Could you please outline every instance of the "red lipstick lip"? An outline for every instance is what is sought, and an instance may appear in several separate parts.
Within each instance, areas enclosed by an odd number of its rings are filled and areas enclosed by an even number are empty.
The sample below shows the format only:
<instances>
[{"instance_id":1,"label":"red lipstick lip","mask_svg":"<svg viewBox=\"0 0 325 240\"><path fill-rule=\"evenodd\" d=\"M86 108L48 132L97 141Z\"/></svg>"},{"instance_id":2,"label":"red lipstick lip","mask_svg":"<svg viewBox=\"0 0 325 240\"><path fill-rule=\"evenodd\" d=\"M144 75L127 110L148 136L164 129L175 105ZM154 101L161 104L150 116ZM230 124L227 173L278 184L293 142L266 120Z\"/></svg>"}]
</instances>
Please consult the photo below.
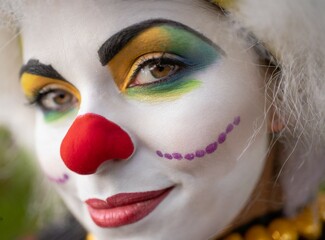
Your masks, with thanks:
<instances>
[{"instance_id":1,"label":"red lipstick lip","mask_svg":"<svg viewBox=\"0 0 325 240\"><path fill-rule=\"evenodd\" d=\"M174 187L170 187L165 189L153 191L143 192L127 193L123 193L117 194L104 200L96 199L94 198L86 200L85 202L88 206L88 210L91 217L95 224L101 227L107 228L111 228L118 227L136 222L147 216L149 214L160 204L173 188Z\"/></svg>"}]
</instances>

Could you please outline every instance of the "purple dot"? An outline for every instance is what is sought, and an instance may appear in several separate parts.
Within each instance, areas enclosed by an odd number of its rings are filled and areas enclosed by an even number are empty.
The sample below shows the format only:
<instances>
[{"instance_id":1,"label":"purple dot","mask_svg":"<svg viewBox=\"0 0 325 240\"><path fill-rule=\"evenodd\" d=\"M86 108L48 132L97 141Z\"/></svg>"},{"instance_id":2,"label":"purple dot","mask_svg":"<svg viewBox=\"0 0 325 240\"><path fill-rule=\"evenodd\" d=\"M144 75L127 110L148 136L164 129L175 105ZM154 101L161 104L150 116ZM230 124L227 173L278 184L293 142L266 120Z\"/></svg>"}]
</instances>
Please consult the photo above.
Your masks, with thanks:
<instances>
[{"instance_id":1,"label":"purple dot","mask_svg":"<svg viewBox=\"0 0 325 240\"><path fill-rule=\"evenodd\" d=\"M163 155L161 151L156 151L156 153L159 157L163 157Z\"/></svg>"},{"instance_id":2,"label":"purple dot","mask_svg":"<svg viewBox=\"0 0 325 240\"><path fill-rule=\"evenodd\" d=\"M198 157L201 158L201 157L205 156L205 151L203 150L197 150L195 154L197 158Z\"/></svg>"},{"instance_id":3,"label":"purple dot","mask_svg":"<svg viewBox=\"0 0 325 240\"><path fill-rule=\"evenodd\" d=\"M171 154L166 153L165 155L164 153L164 157L171 160L173 158Z\"/></svg>"},{"instance_id":4,"label":"purple dot","mask_svg":"<svg viewBox=\"0 0 325 240\"><path fill-rule=\"evenodd\" d=\"M56 183L60 183L61 184L65 182L64 179L58 178L60 179L55 180L58 182Z\"/></svg>"},{"instance_id":5,"label":"purple dot","mask_svg":"<svg viewBox=\"0 0 325 240\"><path fill-rule=\"evenodd\" d=\"M226 136L226 133L221 133L218 138L218 143L221 144L225 142L227 134Z\"/></svg>"},{"instance_id":6,"label":"purple dot","mask_svg":"<svg viewBox=\"0 0 325 240\"><path fill-rule=\"evenodd\" d=\"M238 117L235 118L233 124L234 122L234 125L238 126L241 120L239 115Z\"/></svg>"},{"instance_id":7,"label":"purple dot","mask_svg":"<svg viewBox=\"0 0 325 240\"><path fill-rule=\"evenodd\" d=\"M195 157L195 155L191 153L190 154L186 154L185 157L185 159L189 160L193 160Z\"/></svg>"},{"instance_id":8,"label":"purple dot","mask_svg":"<svg viewBox=\"0 0 325 240\"><path fill-rule=\"evenodd\" d=\"M69 179L69 176L66 174L64 174L63 177L65 180Z\"/></svg>"},{"instance_id":9,"label":"purple dot","mask_svg":"<svg viewBox=\"0 0 325 240\"><path fill-rule=\"evenodd\" d=\"M229 133L233 130L234 127L233 124L229 124L226 129L226 133L228 134Z\"/></svg>"},{"instance_id":10,"label":"purple dot","mask_svg":"<svg viewBox=\"0 0 325 240\"><path fill-rule=\"evenodd\" d=\"M218 144L217 146L217 142L215 142L211 144L206 147L206 151L209 155L210 154L216 151Z\"/></svg>"},{"instance_id":11,"label":"purple dot","mask_svg":"<svg viewBox=\"0 0 325 240\"><path fill-rule=\"evenodd\" d=\"M174 159L181 160L183 158L182 154L178 153L173 153L172 155Z\"/></svg>"}]
</instances>

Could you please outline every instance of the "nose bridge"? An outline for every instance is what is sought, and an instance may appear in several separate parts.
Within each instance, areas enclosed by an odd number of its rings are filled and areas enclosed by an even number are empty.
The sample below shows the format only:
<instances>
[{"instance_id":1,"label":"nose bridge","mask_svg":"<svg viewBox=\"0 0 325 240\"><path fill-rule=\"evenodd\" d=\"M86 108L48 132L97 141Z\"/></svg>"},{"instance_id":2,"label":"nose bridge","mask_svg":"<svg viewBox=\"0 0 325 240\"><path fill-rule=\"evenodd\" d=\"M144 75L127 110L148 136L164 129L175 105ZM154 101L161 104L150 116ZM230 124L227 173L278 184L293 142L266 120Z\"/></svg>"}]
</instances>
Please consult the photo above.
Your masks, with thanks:
<instances>
[{"instance_id":1,"label":"nose bridge","mask_svg":"<svg viewBox=\"0 0 325 240\"><path fill-rule=\"evenodd\" d=\"M133 154L134 146L130 136L119 126L115 123L99 115L92 113L88 113L83 115L79 115L73 123L62 141L60 151L61 157L67 167L71 170L79 174L91 174L95 173L99 166L106 161L113 160L124 160L129 158Z\"/></svg>"},{"instance_id":2,"label":"nose bridge","mask_svg":"<svg viewBox=\"0 0 325 240\"><path fill-rule=\"evenodd\" d=\"M105 79L105 84L101 84L101 82L94 84L85 85L81 90L83 92L81 93L82 97L78 112L79 115L85 115L89 113L93 113L98 115L103 116L113 122L119 122L123 120L120 109L125 108L125 104L123 100L120 99L120 92L116 91L116 87L112 79Z\"/></svg>"}]
</instances>

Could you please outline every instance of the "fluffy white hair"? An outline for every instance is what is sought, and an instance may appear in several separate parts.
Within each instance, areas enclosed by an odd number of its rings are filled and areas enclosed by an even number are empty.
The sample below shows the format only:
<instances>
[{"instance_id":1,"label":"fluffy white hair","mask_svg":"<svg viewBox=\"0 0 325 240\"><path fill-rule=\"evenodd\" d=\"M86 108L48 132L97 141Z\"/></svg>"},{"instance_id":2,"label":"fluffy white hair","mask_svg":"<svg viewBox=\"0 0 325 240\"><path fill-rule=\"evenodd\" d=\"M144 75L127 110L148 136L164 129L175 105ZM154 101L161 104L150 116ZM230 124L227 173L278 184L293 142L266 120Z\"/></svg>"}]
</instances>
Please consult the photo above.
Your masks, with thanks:
<instances>
[{"instance_id":1,"label":"fluffy white hair","mask_svg":"<svg viewBox=\"0 0 325 240\"><path fill-rule=\"evenodd\" d=\"M275 114L284 121L285 127L279 135L278 139L284 148L278 156L280 163L279 171L275 180L281 182L285 197L286 211L290 214L310 200L317 194L320 182L324 176L325 170L325 44L325 18L323 12L325 8L325 1L319 0L306 1L302 0L275 0L271 1L251 0L238 0L229 11L231 18L246 29L254 34L257 38L275 57L279 70L272 78L268 85L272 91L271 100L275 109Z\"/></svg>"},{"instance_id":2,"label":"fluffy white hair","mask_svg":"<svg viewBox=\"0 0 325 240\"><path fill-rule=\"evenodd\" d=\"M325 16L323 12L325 8L325 0L275 0L271 1L251 0L232 0L233 4L227 10L227 17L251 33L273 54L279 70L266 85L270 88L271 95L267 94L273 104L276 115L284 121L285 127L278 136L277 140L284 146L283 152L278 155L280 161L278 174L275 181L280 180L285 196L286 209L289 215L316 195L319 184L325 172L325 43ZM20 19L20 10L24 0L1 0L0 5L0 28L17 26ZM12 75L13 70L18 74L18 69L21 61L14 57L18 54L13 46L10 52L1 52L0 64L7 68L0 68L2 80L17 82L17 76ZM12 40L14 34L7 34L8 41Z\"/></svg>"},{"instance_id":3,"label":"fluffy white hair","mask_svg":"<svg viewBox=\"0 0 325 240\"><path fill-rule=\"evenodd\" d=\"M33 136L33 112L24 105L25 101L22 92L21 94L19 83L19 72L22 62L21 50L18 35L19 37L18 24L20 19L21 7L23 3L23 0L6 1L0 1L0 71L1 75L0 86L1 91L0 98L0 124L7 126L10 130L16 134L16 138L20 144L29 148L33 148L33 144L30 137Z\"/></svg>"}]
</instances>

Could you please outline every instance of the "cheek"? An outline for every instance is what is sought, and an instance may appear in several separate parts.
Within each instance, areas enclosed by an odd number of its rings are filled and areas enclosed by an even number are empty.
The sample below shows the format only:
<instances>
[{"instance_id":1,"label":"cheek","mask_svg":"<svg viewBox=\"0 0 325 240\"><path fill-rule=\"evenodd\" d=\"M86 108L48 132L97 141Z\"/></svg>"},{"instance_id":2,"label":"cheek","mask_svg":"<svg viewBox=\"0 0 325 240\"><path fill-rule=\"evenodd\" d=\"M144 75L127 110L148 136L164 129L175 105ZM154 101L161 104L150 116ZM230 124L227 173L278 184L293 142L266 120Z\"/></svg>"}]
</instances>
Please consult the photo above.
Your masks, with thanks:
<instances>
[{"instance_id":1,"label":"cheek","mask_svg":"<svg viewBox=\"0 0 325 240\"><path fill-rule=\"evenodd\" d=\"M147 109L151 114L146 114L145 124L141 126L136 126L138 130L144 127L141 131L136 131L139 138L144 141L144 145L151 149L156 156L167 163L182 169L197 171L197 166L214 164L216 169L223 175L230 171L245 149L249 145L249 141L255 133L258 128L264 128L264 97L259 86L261 79L258 72L248 69L244 71L240 69L236 72L229 74L227 63L222 66L223 71L208 71L195 77L202 80L202 87L185 96L178 101L171 103L163 104L159 107L155 106L154 109ZM145 115L145 112L141 116Z\"/></svg>"},{"instance_id":2,"label":"cheek","mask_svg":"<svg viewBox=\"0 0 325 240\"><path fill-rule=\"evenodd\" d=\"M211 135L212 134L214 133L218 136L215 136L211 142L207 142L205 146L197 146L196 149L191 150L193 151L183 152L183 153L179 151L171 153L165 152L165 153L159 150L156 151L157 156L166 159L170 160L187 161L191 161L202 158L215 153L218 149L222 145L224 144L231 133L233 132L234 128L237 128L240 124L241 119L240 116L236 116L233 120L227 124L223 131L221 131L218 135L217 133L212 131ZM194 140L196 139L190 136L189 135L189 140ZM207 129L210 130L212 129Z\"/></svg>"},{"instance_id":3,"label":"cheek","mask_svg":"<svg viewBox=\"0 0 325 240\"><path fill-rule=\"evenodd\" d=\"M64 164L60 156L60 145L66 131L66 127L60 125L60 123L56 124L49 124L45 123L42 116L37 116L36 141L36 148L38 160L43 171L47 178L51 181L59 185L65 185L71 181L71 173Z\"/></svg>"},{"instance_id":4,"label":"cheek","mask_svg":"<svg viewBox=\"0 0 325 240\"><path fill-rule=\"evenodd\" d=\"M264 164L263 157L265 153L265 141L262 141L263 144L253 144L253 147L260 147L261 152L250 149L246 149L246 152L242 155L240 160L236 162L229 173L221 178L213 177L210 172L210 178L207 178L202 184L202 188L205 184L209 186L209 188L204 189L211 194L210 199L211 199L210 203L213 207L213 209L218 209L218 217L216 217L215 221L224 224L230 223L246 205L260 177ZM219 216L223 216L221 221Z\"/></svg>"}]
</instances>

